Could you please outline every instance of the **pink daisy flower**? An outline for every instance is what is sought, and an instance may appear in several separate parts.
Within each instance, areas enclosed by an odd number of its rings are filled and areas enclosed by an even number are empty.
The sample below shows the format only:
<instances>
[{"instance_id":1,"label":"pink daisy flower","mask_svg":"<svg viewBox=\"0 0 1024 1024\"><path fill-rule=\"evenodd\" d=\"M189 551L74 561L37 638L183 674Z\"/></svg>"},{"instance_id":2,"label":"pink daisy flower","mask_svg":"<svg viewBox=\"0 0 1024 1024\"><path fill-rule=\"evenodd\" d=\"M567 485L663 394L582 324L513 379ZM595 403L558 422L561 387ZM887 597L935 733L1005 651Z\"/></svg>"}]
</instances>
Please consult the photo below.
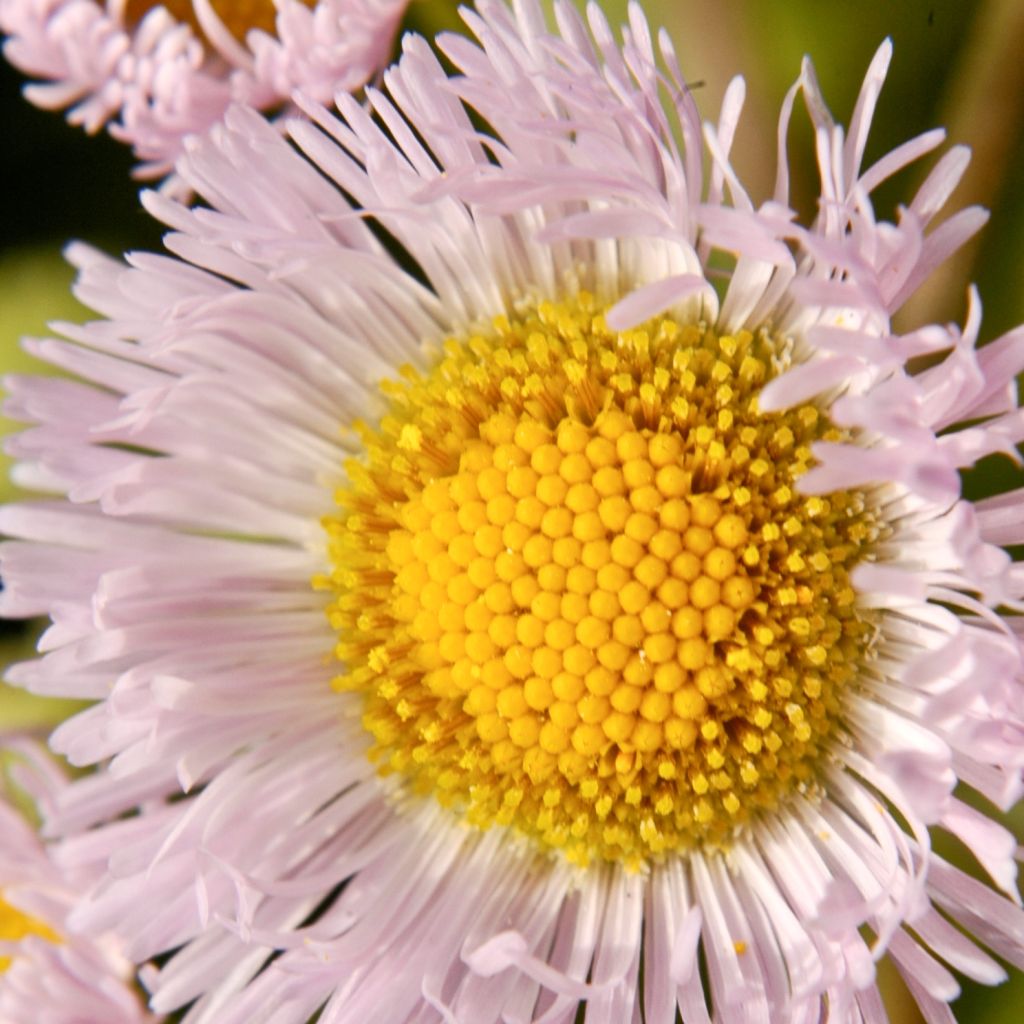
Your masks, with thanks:
<instances>
[{"instance_id":1,"label":"pink daisy flower","mask_svg":"<svg viewBox=\"0 0 1024 1024\"><path fill-rule=\"evenodd\" d=\"M877 184L942 143L941 131L914 138L864 170L864 144L891 53L885 43L870 66L847 133L830 116L808 62L783 103L776 192L756 206L728 163L745 87L732 83L717 122L702 125L664 33L655 44L637 6L619 44L599 10L556 5L557 35L546 28L538 4L490 2L465 15L476 41L447 35L437 42L460 74L449 78L425 41L411 36L366 109L341 94L336 115L306 101L286 140L253 111L234 107L208 138L190 141L176 170L207 205L191 209L155 193L144 204L170 228L167 256L133 254L125 266L77 245L78 295L103 317L27 347L79 378L9 380L10 412L33 425L12 441L20 482L54 497L2 510L5 614L53 616L39 658L10 672L27 689L97 701L54 733L54 748L101 771L72 785L46 818L63 866L106 876L71 919L82 930L118 929L136 962L176 951L144 978L159 1013L186 1007L187 1024L350 1024L554 1022L626 1022L884 1022L874 963L889 954L929 1021L949 1020L960 974L994 985L1024 958L1013 836L961 798L958 782L1006 810L1022 794L1021 574L1002 547L1023 541L1016 490L972 505L961 498L958 471L997 451L1013 455L1024 430L1013 381L1024 365L1021 330L979 347L980 305L972 292L965 323L893 331L891 314L986 218L971 208L930 227L967 163L962 148L942 156L895 224L878 219L869 199ZM802 226L789 208L785 136L798 92L813 118L822 187L817 219ZM954 834L975 854L989 881L972 879L931 851L932 829Z\"/></svg>"},{"instance_id":2,"label":"pink daisy flower","mask_svg":"<svg viewBox=\"0 0 1024 1024\"><path fill-rule=\"evenodd\" d=\"M41 82L25 87L30 102L47 109L69 108L68 121L94 133L107 125L112 135L130 145L140 161L139 177L163 177L172 168L187 135L204 131L220 119L231 102L239 102L268 111L289 107L294 89L328 103L337 90L356 91L385 65L407 0L242 0L238 3L174 0L165 4L143 0L0 0L0 28L8 37L2 49L10 63Z\"/></svg>"},{"instance_id":3,"label":"pink daisy flower","mask_svg":"<svg viewBox=\"0 0 1024 1024\"><path fill-rule=\"evenodd\" d=\"M7 802L0 800L0 1018L11 1024L140 1024L157 1020L145 1011L138 993L130 985L135 972L111 934L83 937L67 929L67 919L82 891L97 881L93 875L63 872L52 861L22 814ZM34 744L24 741L9 741L4 750L18 758L13 772L28 794L44 805L57 799L67 780Z\"/></svg>"}]
</instances>

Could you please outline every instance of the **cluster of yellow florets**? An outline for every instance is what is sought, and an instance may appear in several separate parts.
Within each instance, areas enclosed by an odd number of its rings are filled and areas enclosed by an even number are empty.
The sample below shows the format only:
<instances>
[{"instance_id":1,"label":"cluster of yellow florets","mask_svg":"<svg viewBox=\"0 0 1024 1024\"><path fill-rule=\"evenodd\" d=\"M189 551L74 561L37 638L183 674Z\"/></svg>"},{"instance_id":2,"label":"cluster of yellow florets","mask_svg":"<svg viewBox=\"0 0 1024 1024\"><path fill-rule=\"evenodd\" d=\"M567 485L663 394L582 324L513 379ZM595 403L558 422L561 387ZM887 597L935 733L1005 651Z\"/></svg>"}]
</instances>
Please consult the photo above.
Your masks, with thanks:
<instances>
[{"instance_id":1,"label":"cluster of yellow florets","mask_svg":"<svg viewBox=\"0 0 1024 1024\"><path fill-rule=\"evenodd\" d=\"M44 922L28 914L11 904L0 894L0 941L15 943L29 936L36 936L51 942L61 942L60 936ZM10 967L13 958L9 955L0 955L0 975Z\"/></svg>"},{"instance_id":2,"label":"cluster of yellow florets","mask_svg":"<svg viewBox=\"0 0 1024 1024\"><path fill-rule=\"evenodd\" d=\"M255 28L274 36L276 29L276 7L272 0L211 0L211 5L219 20L238 41L244 43L248 33ZM128 26L137 26L155 7L164 7L178 22L189 25L200 38L206 38L195 12L192 0L126 0L122 17ZM316 0L301 0L310 8L315 6Z\"/></svg>"},{"instance_id":3,"label":"cluster of yellow florets","mask_svg":"<svg viewBox=\"0 0 1024 1024\"><path fill-rule=\"evenodd\" d=\"M730 338L666 320L621 335L608 331L586 296L496 323L494 335L449 343L431 374L388 386L391 410L377 431L363 431L368 458L351 466L352 487L338 495L343 514L329 524L337 599L330 610L345 668L336 685L365 694L365 717L383 771L398 771L478 824L506 823L574 856L636 861L695 842L719 842L758 809L774 806L794 785L812 780L823 745L835 728L839 690L850 681L868 626L856 612L847 572L872 532L860 496L848 493L807 499L792 486L810 462L809 442L831 434L813 405L770 417L757 413L756 394L769 374L768 342L745 334Z\"/></svg>"}]
</instances>

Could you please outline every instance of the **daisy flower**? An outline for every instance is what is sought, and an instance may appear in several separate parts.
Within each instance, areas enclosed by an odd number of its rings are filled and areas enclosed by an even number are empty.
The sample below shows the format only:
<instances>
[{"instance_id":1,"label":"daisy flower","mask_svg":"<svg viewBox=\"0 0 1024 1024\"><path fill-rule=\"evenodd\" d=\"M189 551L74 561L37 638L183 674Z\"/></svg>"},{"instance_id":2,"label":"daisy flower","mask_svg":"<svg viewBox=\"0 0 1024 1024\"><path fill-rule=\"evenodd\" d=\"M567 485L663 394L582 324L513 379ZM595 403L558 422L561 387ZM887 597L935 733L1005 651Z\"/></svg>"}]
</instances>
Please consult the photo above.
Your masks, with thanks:
<instances>
[{"instance_id":1,"label":"daisy flower","mask_svg":"<svg viewBox=\"0 0 1024 1024\"><path fill-rule=\"evenodd\" d=\"M355 91L385 65L406 0L171 0L167 4L145 0L0 0L0 30L8 36L2 51L11 64L40 81L25 88L26 97L38 107L69 110L68 121L94 133L107 125L112 135L131 146L142 162L136 171L141 178L161 177L171 170L187 134L204 131L221 118L230 103L237 102L272 111L288 105L294 89L328 103L336 90Z\"/></svg>"},{"instance_id":2,"label":"daisy flower","mask_svg":"<svg viewBox=\"0 0 1024 1024\"><path fill-rule=\"evenodd\" d=\"M541 1022L586 1023L883 1022L874 963L889 954L929 1021L948 1021L960 974L994 984L1024 958L1013 836L969 802L972 791L1005 810L1022 794L1020 573L1002 546L1024 541L1019 490L971 504L961 499L958 470L1016 445L1024 430L1012 381L1024 365L1021 330L979 347L980 303L970 294L965 323L894 331L891 314L985 219L971 208L930 227L967 164L962 148L942 156L895 224L878 219L869 197L878 184L943 141L931 131L862 168L867 133L891 54L884 43L869 68L847 133L831 118L808 62L782 104L775 194L756 206L728 162L745 86L732 82L717 121L702 125L666 35L654 39L635 5L619 42L599 10L556 4L554 32L534 2L484 2L464 16L473 36L438 39L457 74L449 76L425 41L412 35L366 108L340 94L337 115L308 100L286 139L255 112L235 107L208 138L190 140L177 172L206 203L191 209L155 193L143 201L168 228L167 255L133 254L125 265L75 245L79 297L103 318L27 346L78 378L9 380L11 414L34 425L12 441L21 483L55 496L2 511L5 614L52 616L39 659L11 670L20 686L97 702L56 730L51 744L77 764L103 767L72 786L46 819L62 866L105 874L72 917L78 929L118 929L136 962L171 953L143 976L158 1012L184 1008L187 1024L364 1024ZM790 211L785 136L799 94L812 119L822 184L818 217L806 226ZM989 880L973 879L931 851L932 829L951 833L972 850Z\"/></svg>"},{"instance_id":3,"label":"daisy flower","mask_svg":"<svg viewBox=\"0 0 1024 1024\"><path fill-rule=\"evenodd\" d=\"M96 879L65 873L53 864L30 825L15 807L0 798L0 1018L7 1024L143 1024L157 1020L144 1010L138 993L129 985L135 970L120 952L117 940L111 935L84 937L67 930L67 918L81 891ZM43 803L54 800L67 781L39 748L29 741L7 738L4 743L4 753L15 758L13 772L26 793Z\"/></svg>"}]
</instances>

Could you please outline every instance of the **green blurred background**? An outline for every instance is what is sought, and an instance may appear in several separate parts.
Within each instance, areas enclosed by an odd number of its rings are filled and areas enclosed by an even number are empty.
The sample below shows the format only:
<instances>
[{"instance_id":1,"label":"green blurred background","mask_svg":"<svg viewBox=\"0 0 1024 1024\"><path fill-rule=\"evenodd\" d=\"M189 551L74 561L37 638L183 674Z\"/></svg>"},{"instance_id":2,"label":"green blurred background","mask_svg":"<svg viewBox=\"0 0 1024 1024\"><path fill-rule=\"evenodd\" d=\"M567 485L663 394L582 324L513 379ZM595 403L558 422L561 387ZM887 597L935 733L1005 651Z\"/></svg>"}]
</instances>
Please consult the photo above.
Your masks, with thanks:
<instances>
[{"instance_id":1,"label":"green blurred background","mask_svg":"<svg viewBox=\"0 0 1024 1024\"><path fill-rule=\"evenodd\" d=\"M770 195L775 169L775 128L779 104L806 53L814 60L823 91L837 121L848 123L864 71L882 38L893 38L895 56L867 150L866 165L902 141L940 124L948 127L951 141L969 143L976 157L953 200L954 209L978 202L992 210L991 224L924 288L899 318L897 325L963 319L967 283L977 283L984 307L983 339L995 337L1024 320L1024 132L1024 4L1019 0L748 0L645 0L650 22L668 28L704 116L714 120L728 80L740 72L747 80L747 103L733 155L739 173L756 202ZM35 110L20 97L21 77L0 61L0 111L4 136L0 151L0 366L5 372L30 366L17 339L43 332L48 321L86 316L69 295L71 277L59 254L69 240L82 238L112 253L159 246L159 231L138 205L130 153L105 135L90 138L66 125L60 115ZM994 991L967 984L955 1010L962 1024L1017 1024L1024 1001L1024 976L1016 971L1008 984ZM805 220L813 215L818 186L807 119L798 103L789 142L795 204ZM0 690L0 727L44 729L68 711L63 705L35 700L15 691ZM405 25L428 34L461 28L453 0L413 0ZM875 193L876 214L893 220L898 203L908 202L923 173L915 166ZM0 664L30 655L39 626L5 622L0 633ZM1024 482L1005 460L992 462L965 482L972 496ZM884 972L893 1024L911 1024L920 1019L891 971ZM624 21L625 0L602 0L612 23ZM0 498L12 497L4 461ZM1011 823L1020 837L1024 820L1019 813ZM942 851L959 858L962 852L946 844Z\"/></svg>"}]
</instances>

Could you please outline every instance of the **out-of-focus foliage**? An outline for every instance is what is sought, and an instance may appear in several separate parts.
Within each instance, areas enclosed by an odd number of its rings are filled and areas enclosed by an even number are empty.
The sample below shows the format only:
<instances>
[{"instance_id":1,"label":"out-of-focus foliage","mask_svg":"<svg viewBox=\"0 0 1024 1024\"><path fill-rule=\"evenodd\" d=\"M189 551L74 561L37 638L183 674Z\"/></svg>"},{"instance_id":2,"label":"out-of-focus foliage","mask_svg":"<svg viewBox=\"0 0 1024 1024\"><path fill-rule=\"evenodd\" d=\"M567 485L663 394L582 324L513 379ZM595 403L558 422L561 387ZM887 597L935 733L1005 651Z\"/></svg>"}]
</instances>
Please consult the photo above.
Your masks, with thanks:
<instances>
[{"instance_id":1,"label":"out-of-focus foliage","mask_svg":"<svg viewBox=\"0 0 1024 1024\"><path fill-rule=\"evenodd\" d=\"M16 338L43 333L47 320L81 319L85 311L70 295L72 274L56 248L36 247L0 252L0 356L3 372L47 372L47 367L33 359L17 346ZM0 683L0 730L39 729L60 721L79 705L75 702L40 698ZM39 629L38 623L3 623L0 635L0 664L5 665L31 656ZM0 501L9 501L19 493L8 475L12 459L0 453ZM18 426L0 415L0 436L5 436Z\"/></svg>"}]
</instances>

